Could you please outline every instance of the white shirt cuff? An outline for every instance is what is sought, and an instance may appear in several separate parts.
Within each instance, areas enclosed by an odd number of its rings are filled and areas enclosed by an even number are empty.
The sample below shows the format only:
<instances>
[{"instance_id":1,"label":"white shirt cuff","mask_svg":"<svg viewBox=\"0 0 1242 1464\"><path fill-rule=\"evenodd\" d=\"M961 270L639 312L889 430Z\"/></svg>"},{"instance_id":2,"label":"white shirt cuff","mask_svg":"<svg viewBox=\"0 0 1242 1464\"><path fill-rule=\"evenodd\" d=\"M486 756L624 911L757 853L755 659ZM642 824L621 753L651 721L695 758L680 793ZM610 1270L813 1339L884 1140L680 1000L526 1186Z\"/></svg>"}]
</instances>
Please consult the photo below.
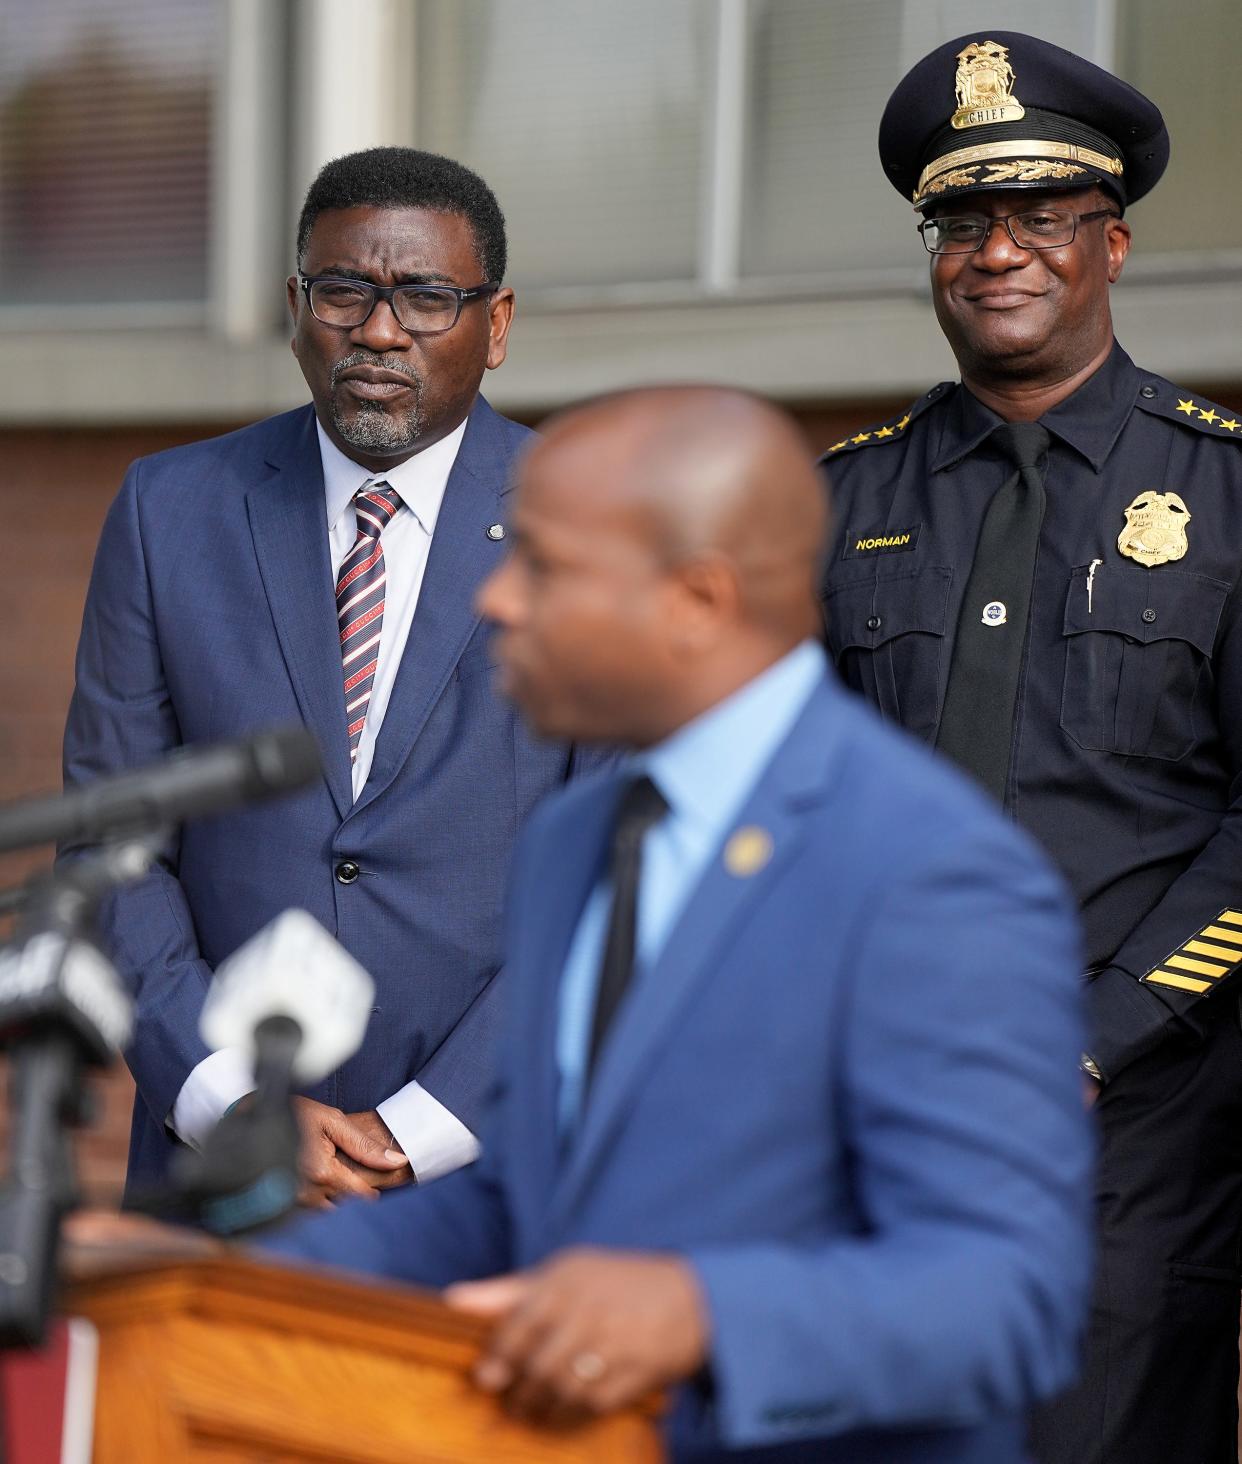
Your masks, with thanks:
<instances>
[{"instance_id":1,"label":"white shirt cuff","mask_svg":"<svg viewBox=\"0 0 1242 1464\"><path fill-rule=\"evenodd\" d=\"M255 1084L250 1056L235 1048L221 1048L202 1060L188 1075L174 1103L168 1124L181 1140L197 1149L232 1104L254 1090Z\"/></svg>"},{"instance_id":2,"label":"white shirt cuff","mask_svg":"<svg viewBox=\"0 0 1242 1464\"><path fill-rule=\"evenodd\" d=\"M424 1184L473 1162L481 1152L478 1140L454 1114L414 1080L378 1106L377 1111L407 1156L418 1183Z\"/></svg>"}]
</instances>

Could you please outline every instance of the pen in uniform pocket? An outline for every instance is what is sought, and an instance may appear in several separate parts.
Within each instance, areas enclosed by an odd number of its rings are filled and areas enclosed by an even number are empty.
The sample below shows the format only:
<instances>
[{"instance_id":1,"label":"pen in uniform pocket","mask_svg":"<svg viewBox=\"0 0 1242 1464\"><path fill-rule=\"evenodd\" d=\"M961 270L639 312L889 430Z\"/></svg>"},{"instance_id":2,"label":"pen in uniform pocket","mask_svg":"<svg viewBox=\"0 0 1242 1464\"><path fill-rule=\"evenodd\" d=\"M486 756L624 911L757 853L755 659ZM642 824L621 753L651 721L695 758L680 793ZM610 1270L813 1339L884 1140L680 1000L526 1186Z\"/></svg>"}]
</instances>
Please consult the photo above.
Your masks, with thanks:
<instances>
[{"instance_id":1,"label":"pen in uniform pocket","mask_svg":"<svg viewBox=\"0 0 1242 1464\"><path fill-rule=\"evenodd\" d=\"M1086 583L1088 604L1088 613L1092 614L1093 581L1097 567L1103 564L1103 559L1095 558L1091 563L1089 567Z\"/></svg>"}]
</instances>

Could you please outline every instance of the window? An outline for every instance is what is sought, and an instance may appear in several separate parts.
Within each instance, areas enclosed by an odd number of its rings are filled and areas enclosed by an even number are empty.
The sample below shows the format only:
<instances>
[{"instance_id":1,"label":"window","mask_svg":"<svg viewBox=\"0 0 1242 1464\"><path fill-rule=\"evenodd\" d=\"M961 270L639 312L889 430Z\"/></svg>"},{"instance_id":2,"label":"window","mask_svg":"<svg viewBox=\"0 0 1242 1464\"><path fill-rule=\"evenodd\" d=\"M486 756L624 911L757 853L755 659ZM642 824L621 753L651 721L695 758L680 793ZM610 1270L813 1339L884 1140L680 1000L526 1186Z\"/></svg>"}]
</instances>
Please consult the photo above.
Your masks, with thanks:
<instances>
[{"instance_id":1,"label":"window","mask_svg":"<svg viewBox=\"0 0 1242 1464\"><path fill-rule=\"evenodd\" d=\"M680 281L683 294L723 295L803 289L856 290L874 283L905 287L926 269L913 222L879 171L875 136L886 99L904 71L937 43L975 27L1029 30L1029 6L1022 0L698 0L671 6L650 0L608 6L595 0L421 0L417 13L417 143L465 160L495 187L511 226L514 283L553 298L563 286L621 288L627 300ZM1047 0L1039 15L1039 34L1078 52L1110 60L1109 0ZM946 110L952 107L952 75L946 78Z\"/></svg>"},{"instance_id":2,"label":"window","mask_svg":"<svg viewBox=\"0 0 1242 1464\"><path fill-rule=\"evenodd\" d=\"M1192 12L1161 0L1118 0L1116 71L1158 103L1170 130L1172 144L1169 168L1154 194L1151 206L1141 200L1133 214L1139 262L1144 254L1156 252L1180 256L1183 266L1216 250L1242 250L1242 194L1234 181L1236 155L1242 142L1242 92L1237 83L1242 64L1242 40L1236 0L1199 0Z\"/></svg>"},{"instance_id":3,"label":"window","mask_svg":"<svg viewBox=\"0 0 1242 1464\"><path fill-rule=\"evenodd\" d=\"M9 8L0 42L0 304L53 302L76 308L127 301L149 303L201 301L206 294L213 89L222 35L222 5L204 0L42 0L36 5Z\"/></svg>"},{"instance_id":4,"label":"window","mask_svg":"<svg viewBox=\"0 0 1242 1464\"><path fill-rule=\"evenodd\" d=\"M510 278L520 285L553 286L691 280L696 276L703 181L704 97L712 66L712 0L628 0L622 5L546 0L518 5L501 0L422 0L418 10L417 144L468 162L495 188L508 221L512 252Z\"/></svg>"}]
</instances>

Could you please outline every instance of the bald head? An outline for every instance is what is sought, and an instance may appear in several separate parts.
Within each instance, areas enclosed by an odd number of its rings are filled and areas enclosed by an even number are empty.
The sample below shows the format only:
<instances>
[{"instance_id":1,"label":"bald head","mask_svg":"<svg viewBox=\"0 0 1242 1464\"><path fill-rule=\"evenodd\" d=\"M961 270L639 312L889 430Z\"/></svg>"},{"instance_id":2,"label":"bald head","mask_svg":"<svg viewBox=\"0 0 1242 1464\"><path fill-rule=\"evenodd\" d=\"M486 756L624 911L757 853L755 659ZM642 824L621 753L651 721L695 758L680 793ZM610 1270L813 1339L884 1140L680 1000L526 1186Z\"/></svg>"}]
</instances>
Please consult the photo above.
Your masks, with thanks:
<instances>
[{"instance_id":1,"label":"bald head","mask_svg":"<svg viewBox=\"0 0 1242 1464\"><path fill-rule=\"evenodd\" d=\"M711 554L728 561L736 575L744 613L775 626L787 617L797 638L806 633L807 585L813 597L815 564L827 533L827 498L807 448L791 418L764 401L740 391L708 385L634 389L604 397L553 418L534 455L574 454L584 467L593 463L593 492L646 524L652 548L668 565Z\"/></svg>"},{"instance_id":2,"label":"bald head","mask_svg":"<svg viewBox=\"0 0 1242 1464\"><path fill-rule=\"evenodd\" d=\"M815 567L826 536L827 496L805 445L790 418L751 395L717 387L666 387L627 391L590 402L553 418L523 463L511 523L512 556L480 593L480 607L498 626L507 687L542 730L583 739L653 742L736 689L819 629Z\"/></svg>"}]
</instances>

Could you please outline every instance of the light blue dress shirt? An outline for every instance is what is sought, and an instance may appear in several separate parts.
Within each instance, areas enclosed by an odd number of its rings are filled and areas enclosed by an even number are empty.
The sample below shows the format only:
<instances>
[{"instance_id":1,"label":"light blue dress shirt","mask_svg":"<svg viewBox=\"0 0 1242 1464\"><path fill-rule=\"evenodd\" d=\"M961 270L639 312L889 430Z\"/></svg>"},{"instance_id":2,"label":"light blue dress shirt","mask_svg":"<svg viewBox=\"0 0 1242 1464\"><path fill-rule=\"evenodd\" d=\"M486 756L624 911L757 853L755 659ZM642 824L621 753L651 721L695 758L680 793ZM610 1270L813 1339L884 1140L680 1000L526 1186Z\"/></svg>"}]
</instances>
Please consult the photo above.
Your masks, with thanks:
<instances>
[{"instance_id":1,"label":"light blue dress shirt","mask_svg":"<svg viewBox=\"0 0 1242 1464\"><path fill-rule=\"evenodd\" d=\"M626 761L619 771L633 777L646 771L668 804L668 814L644 836L638 898L635 967L628 998L641 999L641 988L693 890L697 887L775 752L794 725L828 666L820 645L807 640L738 691L677 731L673 736ZM562 1135L573 1132L580 1114L593 1013L612 894L611 881L605 877L591 892L571 942L560 990L556 1052L560 1083L558 1113Z\"/></svg>"}]
</instances>

